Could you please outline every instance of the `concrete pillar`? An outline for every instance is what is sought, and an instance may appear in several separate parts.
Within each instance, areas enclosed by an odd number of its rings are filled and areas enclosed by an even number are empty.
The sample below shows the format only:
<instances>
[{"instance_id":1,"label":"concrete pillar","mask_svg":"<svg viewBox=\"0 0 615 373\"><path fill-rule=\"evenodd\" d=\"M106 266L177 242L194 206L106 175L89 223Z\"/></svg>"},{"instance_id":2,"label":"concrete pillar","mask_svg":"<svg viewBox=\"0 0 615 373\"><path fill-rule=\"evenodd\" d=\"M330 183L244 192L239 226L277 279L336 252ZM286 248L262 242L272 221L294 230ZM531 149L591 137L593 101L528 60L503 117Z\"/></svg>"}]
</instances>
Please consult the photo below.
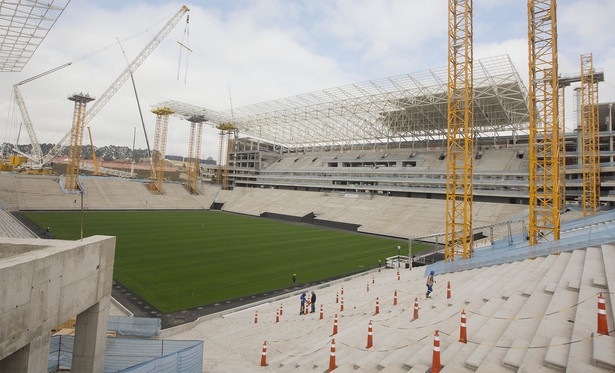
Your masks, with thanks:
<instances>
[{"instance_id":1,"label":"concrete pillar","mask_svg":"<svg viewBox=\"0 0 615 373\"><path fill-rule=\"evenodd\" d=\"M76 322L74 346L72 364L72 372L104 373L104 360L106 348L106 338L109 314L110 300L110 296L108 295L102 298L100 302L94 305L77 315Z\"/></svg>"},{"instance_id":2,"label":"concrete pillar","mask_svg":"<svg viewBox=\"0 0 615 373\"><path fill-rule=\"evenodd\" d=\"M16 372L39 373L47 372L48 361L50 346L50 332L47 332L42 335L31 340L29 344L16 351L4 359L0 360L0 372Z\"/></svg>"}]
</instances>

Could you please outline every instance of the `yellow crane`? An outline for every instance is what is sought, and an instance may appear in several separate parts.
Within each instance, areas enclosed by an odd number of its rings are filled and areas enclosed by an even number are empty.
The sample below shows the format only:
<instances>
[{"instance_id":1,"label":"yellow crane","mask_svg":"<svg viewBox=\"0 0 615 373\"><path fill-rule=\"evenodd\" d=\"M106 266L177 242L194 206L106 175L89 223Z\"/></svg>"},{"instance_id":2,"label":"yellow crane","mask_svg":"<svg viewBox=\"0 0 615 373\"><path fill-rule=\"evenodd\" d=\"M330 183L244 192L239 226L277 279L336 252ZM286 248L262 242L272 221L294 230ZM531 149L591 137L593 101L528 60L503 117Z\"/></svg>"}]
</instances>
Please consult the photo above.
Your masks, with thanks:
<instances>
[{"instance_id":1,"label":"yellow crane","mask_svg":"<svg viewBox=\"0 0 615 373\"><path fill-rule=\"evenodd\" d=\"M448 55L448 109L447 158L446 233L445 262L461 259L468 259L472 257L472 215L473 193L473 48L472 25L472 0L449 0Z\"/></svg>"},{"instance_id":2,"label":"yellow crane","mask_svg":"<svg viewBox=\"0 0 615 373\"><path fill-rule=\"evenodd\" d=\"M530 246L541 242L559 240L560 234L560 174L559 169L561 161L559 154L560 150L559 139L560 135L558 113L558 91L559 85L558 78L556 0L528 0L528 35L529 63L530 163Z\"/></svg>"},{"instance_id":3,"label":"yellow crane","mask_svg":"<svg viewBox=\"0 0 615 373\"><path fill-rule=\"evenodd\" d=\"M582 199L584 216L588 216L595 215L597 209L600 204L600 164L598 102L598 79L595 78L594 73L592 53L581 55L582 95L582 141L583 173L583 194Z\"/></svg>"}]
</instances>

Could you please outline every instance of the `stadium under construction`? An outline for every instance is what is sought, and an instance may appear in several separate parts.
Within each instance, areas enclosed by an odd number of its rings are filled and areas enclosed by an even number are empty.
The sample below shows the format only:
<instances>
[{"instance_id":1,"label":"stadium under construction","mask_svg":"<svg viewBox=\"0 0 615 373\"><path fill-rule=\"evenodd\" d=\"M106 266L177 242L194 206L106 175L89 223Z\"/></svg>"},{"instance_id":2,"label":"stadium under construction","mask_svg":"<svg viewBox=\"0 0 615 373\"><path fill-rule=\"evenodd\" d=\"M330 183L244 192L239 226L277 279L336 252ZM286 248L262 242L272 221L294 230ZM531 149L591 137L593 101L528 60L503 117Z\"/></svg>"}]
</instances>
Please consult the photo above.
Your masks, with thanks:
<instances>
[{"instance_id":1,"label":"stadium under construction","mask_svg":"<svg viewBox=\"0 0 615 373\"><path fill-rule=\"evenodd\" d=\"M612 371L615 367L615 212L615 182L613 102L599 103L598 88L606 73L593 65L591 54L581 55L578 73L558 73L555 1L528 1L529 87L524 82L508 55L472 59L472 1L449 1L448 66L346 85L221 111L173 100L152 104L156 125L147 179L99 176L80 173L81 136L88 122L189 9L183 6L102 96L86 112L87 94L76 100L73 128L47 156L35 148L0 171L0 294L0 371L162 371L165 363L180 372L273 371L459 372ZM35 233L16 218L26 211L114 211L123 210L213 210L407 240L409 252L383 259L384 265L332 280L303 283L255 297L164 314L112 279L116 242L113 236L82 237L81 241L45 240L50 232ZM191 123L184 182L164 180L167 133L178 118ZM15 172L22 167L44 167L71 140L66 176ZM209 166L200 162L203 125L219 129L218 164ZM299 296L312 290L318 293L318 306L311 312L295 313ZM74 317L73 340L51 339L51 330ZM116 334L161 343L124 346ZM110 327L109 315L128 318L130 327ZM425 278L432 273L437 281L434 292L425 294ZM127 349L154 351L150 356L122 356ZM418 255L410 251L416 242L431 247ZM564 94L571 90L574 106L564 109ZM564 123L565 110L572 110L574 123ZM33 146L37 140L31 122L28 128ZM443 260L425 261L427 254Z\"/></svg>"}]
</instances>

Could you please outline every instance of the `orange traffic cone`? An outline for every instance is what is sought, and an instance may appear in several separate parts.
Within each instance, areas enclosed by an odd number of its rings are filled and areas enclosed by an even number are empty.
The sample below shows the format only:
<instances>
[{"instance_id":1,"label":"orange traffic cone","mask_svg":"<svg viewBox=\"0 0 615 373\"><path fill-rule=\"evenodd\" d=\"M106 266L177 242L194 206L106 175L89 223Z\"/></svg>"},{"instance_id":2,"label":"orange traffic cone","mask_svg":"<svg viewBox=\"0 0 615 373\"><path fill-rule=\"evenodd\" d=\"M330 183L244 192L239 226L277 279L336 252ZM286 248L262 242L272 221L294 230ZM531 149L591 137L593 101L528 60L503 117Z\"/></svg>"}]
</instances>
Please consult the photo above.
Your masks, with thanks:
<instances>
[{"instance_id":1,"label":"orange traffic cone","mask_svg":"<svg viewBox=\"0 0 615 373\"><path fill-rule=\"evenodd\" d=\"M322 320L323 318L323 306L321 303L320 312L320 318L318 319Z\"/></svg>"},{"instance_id":2,"label":"orange traffic cone","mask_svg":"<svg viewBox=\"0 0 615 373\"><path fill-rule=\"evenodd\" d=\"M465 310L462 310L461 316L461 320L460 335L459 341L463 343L467 343L467 336L466 319L466 315Z\"/></svg>"},{"instance_id":3,"label":"orange traffic cone","mask_svg":"<svg viewBox=\"0 0 615 373\"><path fill-rule=\"evenodd\" d=\"M375 279L373 274L372 279L372 284L375 284Z\"/></svg>"},{"instance_id":4,"label":"orange traffic cone","mask_svg":"<svg viewBox=\"0 0 615 373\"><path fill-rule=\"evenodd\" d=\"M267 352L267 342L265 341L263 345L262 355L261 359L261 363L260 366L267 366L266 360Z\"/></svg>"},{"instance_id":5,"label":"orange traffic cone","mask_svg":"<svg viewBox=\"0 0 615 373\"><path fill-rule=\"evenodd\" d=\"M451 294L450 281L448 281L447 284L447 299L450 299L451 298Z\"/></svg>"},{"instance_id":6,"label":"orange traffic cone","mask_svg":"<svg viewBox=\"0 0 615 373\"><path fill-rule=\"evenodd\" d=\"M366 292L369 292L369 283L367 283L367 287L366 290L367 288Z\"/></svg>"},{"instance_id":7,"label":"orange traffic cone","mask_svg":"<svg viewBox=\"0 0 615 373\"><path fill-rule=\"evenodd\" d=\"M370 320L368 327L368 331L367 344L366 348L370 348L373 347L373 343L372 328L372 321Z\"/></svg>"},{"instance_id":8,"label":"orange traffic cone","mask_svg":"<svg viewBox=\"0 0 615 373\"><path fill-rule=\"evenodd\" d=\"M440 363L440 341L438 332L436 329L434 336L434 342L433 353L432 364L431 373L436 373L440 372L441 368Z\"/></svg>"},{"instance_id":9,"label":"orange traffic cone","mask_svg":"<svg viewBox=\"0 0 615 373\"><path fill-rule=\"evenodd\" d=\"M344 292L343 285L341 288L341 294L343 297Z\"/></svg>"},{"instance_id":10,"label":"orange traffic cone","mask_svg":"<svg viewBox=\"0 0 615 373\"><path fill-rule=\"evenodd\" d=\"M329 372L333 371L336 367L335 358L335 341L336 340L332 339L331 346L330 359L329 368L328 372Z\"/></svg>"},{"instance_id":11,"label":"orange traffic cone","mask_svg":"<svg viewBox=\"0 0 615 373\"><path fill-rule=\"evenodd\" d=\"M375 315L379 314L379 299L377 296L376 304Z\"/></svg>"},{"instance_id":12,"label":"orange traffic cone","mask_svg":"<svg viewBox=\"0 0 615 373\"><path fill-rule=\"evenodd\" d=\"M344 307L343 296L341 299L340 307L340 311L344 311Z\"/></svg>"},{"instance_id":13,"label":"orange traffic cone","mask_svg":"<svg viewBox=\"0 0 615 373\"><path fill-rule=\"evenodd\" d=\"M284 305L280 304L280 316L282 316L283 312L283 306Z\"/></svg>"},{"instance_id":14,"label":"orange traffic cone","mask_svg":"<svg viewBox=\"0 0 615 373\"><path fill-rule=\"evenodd\" d=\"M333 331L332 335L336 335L338 331L338 321L337 314L335 314L334 320Z\"/></svg>"},{"instance_id":15,"label":"orange traffic cone","mask_svg":"<svg viewBox=\"0 0 615 373\"><path fill-rule=\"evenodd\" d=\"M415 298L414 313L413 317L413 321L419 318L419 311L418 302L418 298Z\"/></svg>"},{"instance_id":16,"label":"orange traffic cone","mask_svg":"<svg viewBox=\"0 0 615 373\"><path fill-rule=\"evenodd\" d=\"M340 293L336 292L336 304L339 303L339 294Z\"/></svg>"},{"instance_id":17,"label":"orange traffic cone","mask_svg":"<svg viewBox=\"0 0 615 373\"><path fill-rule=\"evenodd\" d=\"M607 320L606 313L606 307L605 300L602 295L602 293L600 293L598 299L598 308L597 325L598 323L597 333L607 335L609 335L608 330Z\"/></svg>"},{"instance_id":18,"label":"orange traffic cone","mask_svg":"<svg viewBox=\"0 0 615 373\"><path fill-rule=\"evenodd\" d=\"M397 292L395 289L394 296L394 303L393 301L394 306L397 305Z\"/></svg>"},{"instance_id":19,"label":"orange traffic cone","mask_svg":"<svg viewBox=\"0 0 615 373\"><path fill-rule=\"evenodd\" d=\"M254 323L256 324L258 322L258 318L257 313L259 311L255 311L255 316Z\"/></svg>"},{"instance_id":20,"label":"orange traffic cone","mask_svg":"<svg viewBox=\"0 0 615 373\"><path fill-rule=\"evenodd\" d=\"M276 323L279 323L279 310L276 310Z\"/></svg>"},{"instance_id":21,"label":"orange traffic cone","mask_svg":"<svg viewBox=\"0 0 615 373\"><path fill-rule=\"evenodd\" d=\"M400 273L398 268L397 273L397 278L399 282L400 279Z\"/></svg>"}]
</instances>

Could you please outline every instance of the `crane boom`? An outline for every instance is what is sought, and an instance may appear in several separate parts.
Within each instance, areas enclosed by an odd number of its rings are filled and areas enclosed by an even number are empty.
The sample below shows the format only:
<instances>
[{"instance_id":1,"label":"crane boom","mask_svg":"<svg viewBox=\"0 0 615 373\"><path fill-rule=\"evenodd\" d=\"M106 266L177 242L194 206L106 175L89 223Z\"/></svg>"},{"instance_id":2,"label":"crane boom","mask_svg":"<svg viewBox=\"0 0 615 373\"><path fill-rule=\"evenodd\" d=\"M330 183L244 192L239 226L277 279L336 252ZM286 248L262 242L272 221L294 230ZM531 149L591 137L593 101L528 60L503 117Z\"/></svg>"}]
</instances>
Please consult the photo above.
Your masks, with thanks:
<instances>
[{"instance_id":1,"label":"crane boom","mask_svg":"<svg viewBox=\"0 0 615 373\"><path fill-rule=\"evenodd\" d=\"M34 130L30 116L26 107L25 102L18 88L18 85L14 85L13 88L15 96L16 101L22 115L23 120L29 136L31 141L31 155L27 156L36 163L40 163L43 157L41 148Z\"/></svg>"},{"instance_id":2,"label":"crane boom","mask_svg":"<svg viewBox=\"0 0 615 373\"><path fill-rule=\"evenodd\" d=\"M153 38L137 56L116 79L98 99L86 112L84 122L86 126L90 121L105 105L113 96L130 76L134 72L169 33L189 9L187 6L183 5ZM49 152L42 160L43 165L47 164L54 158L60 154L67 144L68 139L70 138L71 132L69 131Z\"/></svg>"}]
</instances>

